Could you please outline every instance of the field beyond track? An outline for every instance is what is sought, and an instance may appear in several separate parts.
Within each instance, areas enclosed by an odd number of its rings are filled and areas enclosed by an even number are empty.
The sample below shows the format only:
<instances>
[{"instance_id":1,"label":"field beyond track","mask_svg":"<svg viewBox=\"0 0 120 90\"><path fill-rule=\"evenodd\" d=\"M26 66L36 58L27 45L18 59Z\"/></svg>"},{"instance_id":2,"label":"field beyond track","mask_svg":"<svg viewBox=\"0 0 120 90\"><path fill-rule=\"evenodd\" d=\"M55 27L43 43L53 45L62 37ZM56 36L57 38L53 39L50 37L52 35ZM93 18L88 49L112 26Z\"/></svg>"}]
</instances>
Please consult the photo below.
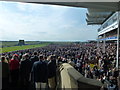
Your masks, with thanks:
<instances>
[{"instance_id":1,"label":"field beyond track","mask_svg":"<svg viewBox=\"0 0 120 90\"><path fill-rule=\"evenodd\" d=\"M30 45L17 46L6 47L0 48L0 53L2 53L14 51L20 50L29 49L40 47L43 47L49 45L51 43L41 43L43 44Z\"/></svg>"}]
</instances>

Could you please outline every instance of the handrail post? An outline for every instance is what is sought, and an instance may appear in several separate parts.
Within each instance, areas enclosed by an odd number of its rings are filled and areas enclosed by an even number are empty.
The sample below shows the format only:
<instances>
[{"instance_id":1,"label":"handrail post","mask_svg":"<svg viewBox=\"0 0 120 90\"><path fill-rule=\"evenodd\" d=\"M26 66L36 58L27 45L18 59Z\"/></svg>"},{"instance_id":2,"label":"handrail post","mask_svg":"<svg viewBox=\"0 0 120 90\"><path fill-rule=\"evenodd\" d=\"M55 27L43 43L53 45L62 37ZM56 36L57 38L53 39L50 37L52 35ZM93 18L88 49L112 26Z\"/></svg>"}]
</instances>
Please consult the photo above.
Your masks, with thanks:
<instances>
[{"instance_id":1,"label":"handrail post","mask_svg":"<svg viewBox=\"0 0 120 90\"><path fill-rule=\"evenodd\" d=\"M118 81L118 88L120 88L120 60L119 56L120 50L119 52L120 44L120 2L119 0L118 7L118 20L117 18L118 22L117 20L118 24L117 35L117 52L116 59L117 57L116 64L116 68L117 68L119 72Z\"/></svg>"},{"instance_id":2,"label":"handrail post","mask_svg":"<svg viewBox=\"0 0 120 90\"><path fill-rule=\"evenodd\" d=\"M116 59L117 57L116 64L116 68L119 69L120 68L119 63L120 65L119 58L119 52L120 44L119 46L120 42L120 5L118 3L118 9L119 7L118 12L118 17L117 21L118 23L117 36L117 50ZM119 1L119 3L120 3L120 2Z\"/></svg>"}]
</instances>

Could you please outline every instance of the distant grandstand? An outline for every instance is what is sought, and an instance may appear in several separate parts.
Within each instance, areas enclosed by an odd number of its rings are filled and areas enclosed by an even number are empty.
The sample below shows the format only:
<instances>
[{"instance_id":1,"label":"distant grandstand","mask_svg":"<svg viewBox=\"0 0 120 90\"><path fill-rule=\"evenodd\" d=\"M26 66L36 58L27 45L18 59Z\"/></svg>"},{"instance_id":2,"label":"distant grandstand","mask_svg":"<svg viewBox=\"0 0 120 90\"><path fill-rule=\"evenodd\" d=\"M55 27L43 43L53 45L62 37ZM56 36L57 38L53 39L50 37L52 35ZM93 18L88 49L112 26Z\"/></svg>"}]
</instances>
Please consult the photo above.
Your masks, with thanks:
<instances>
[{"instance_id":1,"label":"distant grandstand","mask_svg":"<svg viewBox=\"0 0 120 90\"><path fill-rule=\"evenodd\" d=\"M19 41L18 45L22 46L20 45L25 45L25 41L23 40L19 40Z\"/></svg>"},{"instance_id":2,"label":"distant grandstand","mask_svg":"<svg viewBox=\"0 0 120 90\"><path fill-rule=\"evenodd\" d=\"M117 39L117 35L118 21L117 23L118 12L115 13L108 18L101 26L98 30L98 40L101 41L105 41L103 40L108 41L114 41L114 43Z\"/></svg>"},{"instance_id":3,"label":"distant grandstand","mask_svg":"<svg viewBox=\"0 0 120 90\"><path fill-rule=\"evenodd\" d=\"M120 13L118 12L114 12L116 13L111 14L111 16L106 20L105 21L98 30L98 48L99 46L99 42L103 42L103 52L105 52L106 41L107 42L111 42L116 43L117 46L116 57L117 58L116 67L120 68L120 64L119 57L120 53L119 55L119 47L120 49L119 45L120 41L119 42L120 39L118 38L120 38L118 34L119 34L119 30L118 32L120 26L119 23L118 19L119 20L120 19L119 15L120 17Z\"/></svg>"}]
</instances>

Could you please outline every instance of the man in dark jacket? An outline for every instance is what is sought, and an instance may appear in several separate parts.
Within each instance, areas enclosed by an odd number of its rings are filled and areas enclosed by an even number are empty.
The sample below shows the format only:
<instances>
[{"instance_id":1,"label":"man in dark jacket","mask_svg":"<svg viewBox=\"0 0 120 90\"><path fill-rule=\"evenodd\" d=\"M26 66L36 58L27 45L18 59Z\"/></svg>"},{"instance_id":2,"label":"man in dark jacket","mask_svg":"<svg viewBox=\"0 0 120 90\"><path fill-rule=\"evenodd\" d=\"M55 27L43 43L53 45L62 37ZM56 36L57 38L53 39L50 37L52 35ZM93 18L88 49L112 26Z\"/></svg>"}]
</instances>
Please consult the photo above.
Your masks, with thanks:
<instances>
[{"instance_id":1,"label":"man in dark jacket","mask_svg":"<svg viewBox=\"0 0 120 90\"><path fill-rule=\"evenodd\" d=\"M49 86L51 89L55 89L56 84L55 80L56 72L56 61L54 56L49 56L48 61L49 59L48 66L48 82Z\"/></svg>"},{"instance_id":2,"label":"man in dark jacket","mask_svg":"<svg viewBox=\"0 0 120 90\"><path fill-rule=\"evenodd\" d=\"M3 90L6 89L7 90L7 89L9 85L8 86L9 82L9 72L10 72L8 63L5 57L3 56L2 55L0 64L2 64L2 88Z\"/></svg>"},{"instance_id":3,"label":"man in dark jacket","mask_svg":"<svg viewBox=\"0 0 120 90\"><path fill-rule=\"evenodd\" d=\"M33 67L34 62L39 61L39 59L37 55L39 54L36 52L35 51L33 57L31 57L31 62Z\"/></svg>"},{"instance_id":4,"label":"man in dark jacket","mask_svg":"<svg viewBox=\"0 0 120 90\"><path fill-rule=\"evenodd\" d=\"M29 55L27 53L23 55L23 59L21 60L20 69L21 83L23 85L27 86L29 83L30 75L32 67L31 65L31 61L29 59Z\"/></svg>"},{"instance_id":5,"label":"man in dark jacket","mask_svg":"<svg viewBox=\"0 0 120 90\"><path fill-rule=\"evenodd\" d=\"M37 89L42 88L40 89L45 89L46 87L46 86L48 79L48 69L47 64L43 59L43 55L40 55L39 57L39 61L38 61L33 64L32 71L32 77L33 81L35 84L35 88Z\"/></svg>"}]
</instances>

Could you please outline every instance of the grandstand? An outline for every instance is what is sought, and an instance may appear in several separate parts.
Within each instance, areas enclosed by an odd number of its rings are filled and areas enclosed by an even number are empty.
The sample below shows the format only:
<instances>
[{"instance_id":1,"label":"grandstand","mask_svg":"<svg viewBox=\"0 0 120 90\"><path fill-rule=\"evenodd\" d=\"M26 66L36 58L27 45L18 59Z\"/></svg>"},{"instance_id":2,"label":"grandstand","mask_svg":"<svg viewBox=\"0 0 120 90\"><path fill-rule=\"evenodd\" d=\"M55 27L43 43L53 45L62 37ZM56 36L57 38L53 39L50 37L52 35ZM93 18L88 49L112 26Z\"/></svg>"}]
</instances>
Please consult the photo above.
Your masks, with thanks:
<instances>
[{"instance_id":1,"label":"grandstand","mask_svg":"<svg viewBox=\"0 0 120 90\"><path fill-rule=\"evenodd\" d=\"M117 39L117 35L118 21L117 23L118 12L114 12L116 13L112 13L114 14L110 16L101 26L98 30L98 40L100 41L104 40L109 41L116 41ZM104 37L105 34L105 39Z\"/></svg>"},{"instance_id":2,"label":"grandstand","mask_svg":"<svg viewBox=\"0 0 120 90\"><path fill-rule=\"evenodd\" d=\"M103 50L105 53L105 46L106 42L113 42L117 44L117 47L118 49L116 53L117 57L117 62L116 67L119 67L120 65L117 64L120 64L119 61L119 57L118 59L119 53L118 54L119 50L119 35L120 37L119 32L119 22L120 16L119 18L120 13L118 12L116 12L114 13L113 14L109 16L109 18L105 20L103 24L102 24L98 30L98 43L101 42L103 42Z\"/></svg>"},{"instance_id":3,"label":"grandstand","mask_svg":"<svg viewBox=\"0 0 120 90\"><path fill-rule=\"evenodd\" d=\"M119 63L120 65L119 60L119 56L118 58L119 54L119 36L120 38L119 31L119 26L120 28L119 23L120 16L119 18L120 14L119 11L113 12L109 13L111 12L97 12L93 10L94 11L90 11L88 8L88 10L90 13L87 14L87 18L86 20L89 26L90 25L97 24L101 24L100 28L98 30L98 48L99 46L99 42L103 42L103 51L105 54L105 48L106 42L113 42L117 44L117 48L116 55L117 59L116 64L117 62L116 67L119 67L120 66ZM90 16L91 12L94 16L95 18L94 18L93 20L93 16ZM98 17L100 17L96 20L98 21L94 21L94 19L97 18ZM94 23L91 23L88 21L92 20ZM97 14L94 13L96 12Z\"/></svg>"}]
</instances>

